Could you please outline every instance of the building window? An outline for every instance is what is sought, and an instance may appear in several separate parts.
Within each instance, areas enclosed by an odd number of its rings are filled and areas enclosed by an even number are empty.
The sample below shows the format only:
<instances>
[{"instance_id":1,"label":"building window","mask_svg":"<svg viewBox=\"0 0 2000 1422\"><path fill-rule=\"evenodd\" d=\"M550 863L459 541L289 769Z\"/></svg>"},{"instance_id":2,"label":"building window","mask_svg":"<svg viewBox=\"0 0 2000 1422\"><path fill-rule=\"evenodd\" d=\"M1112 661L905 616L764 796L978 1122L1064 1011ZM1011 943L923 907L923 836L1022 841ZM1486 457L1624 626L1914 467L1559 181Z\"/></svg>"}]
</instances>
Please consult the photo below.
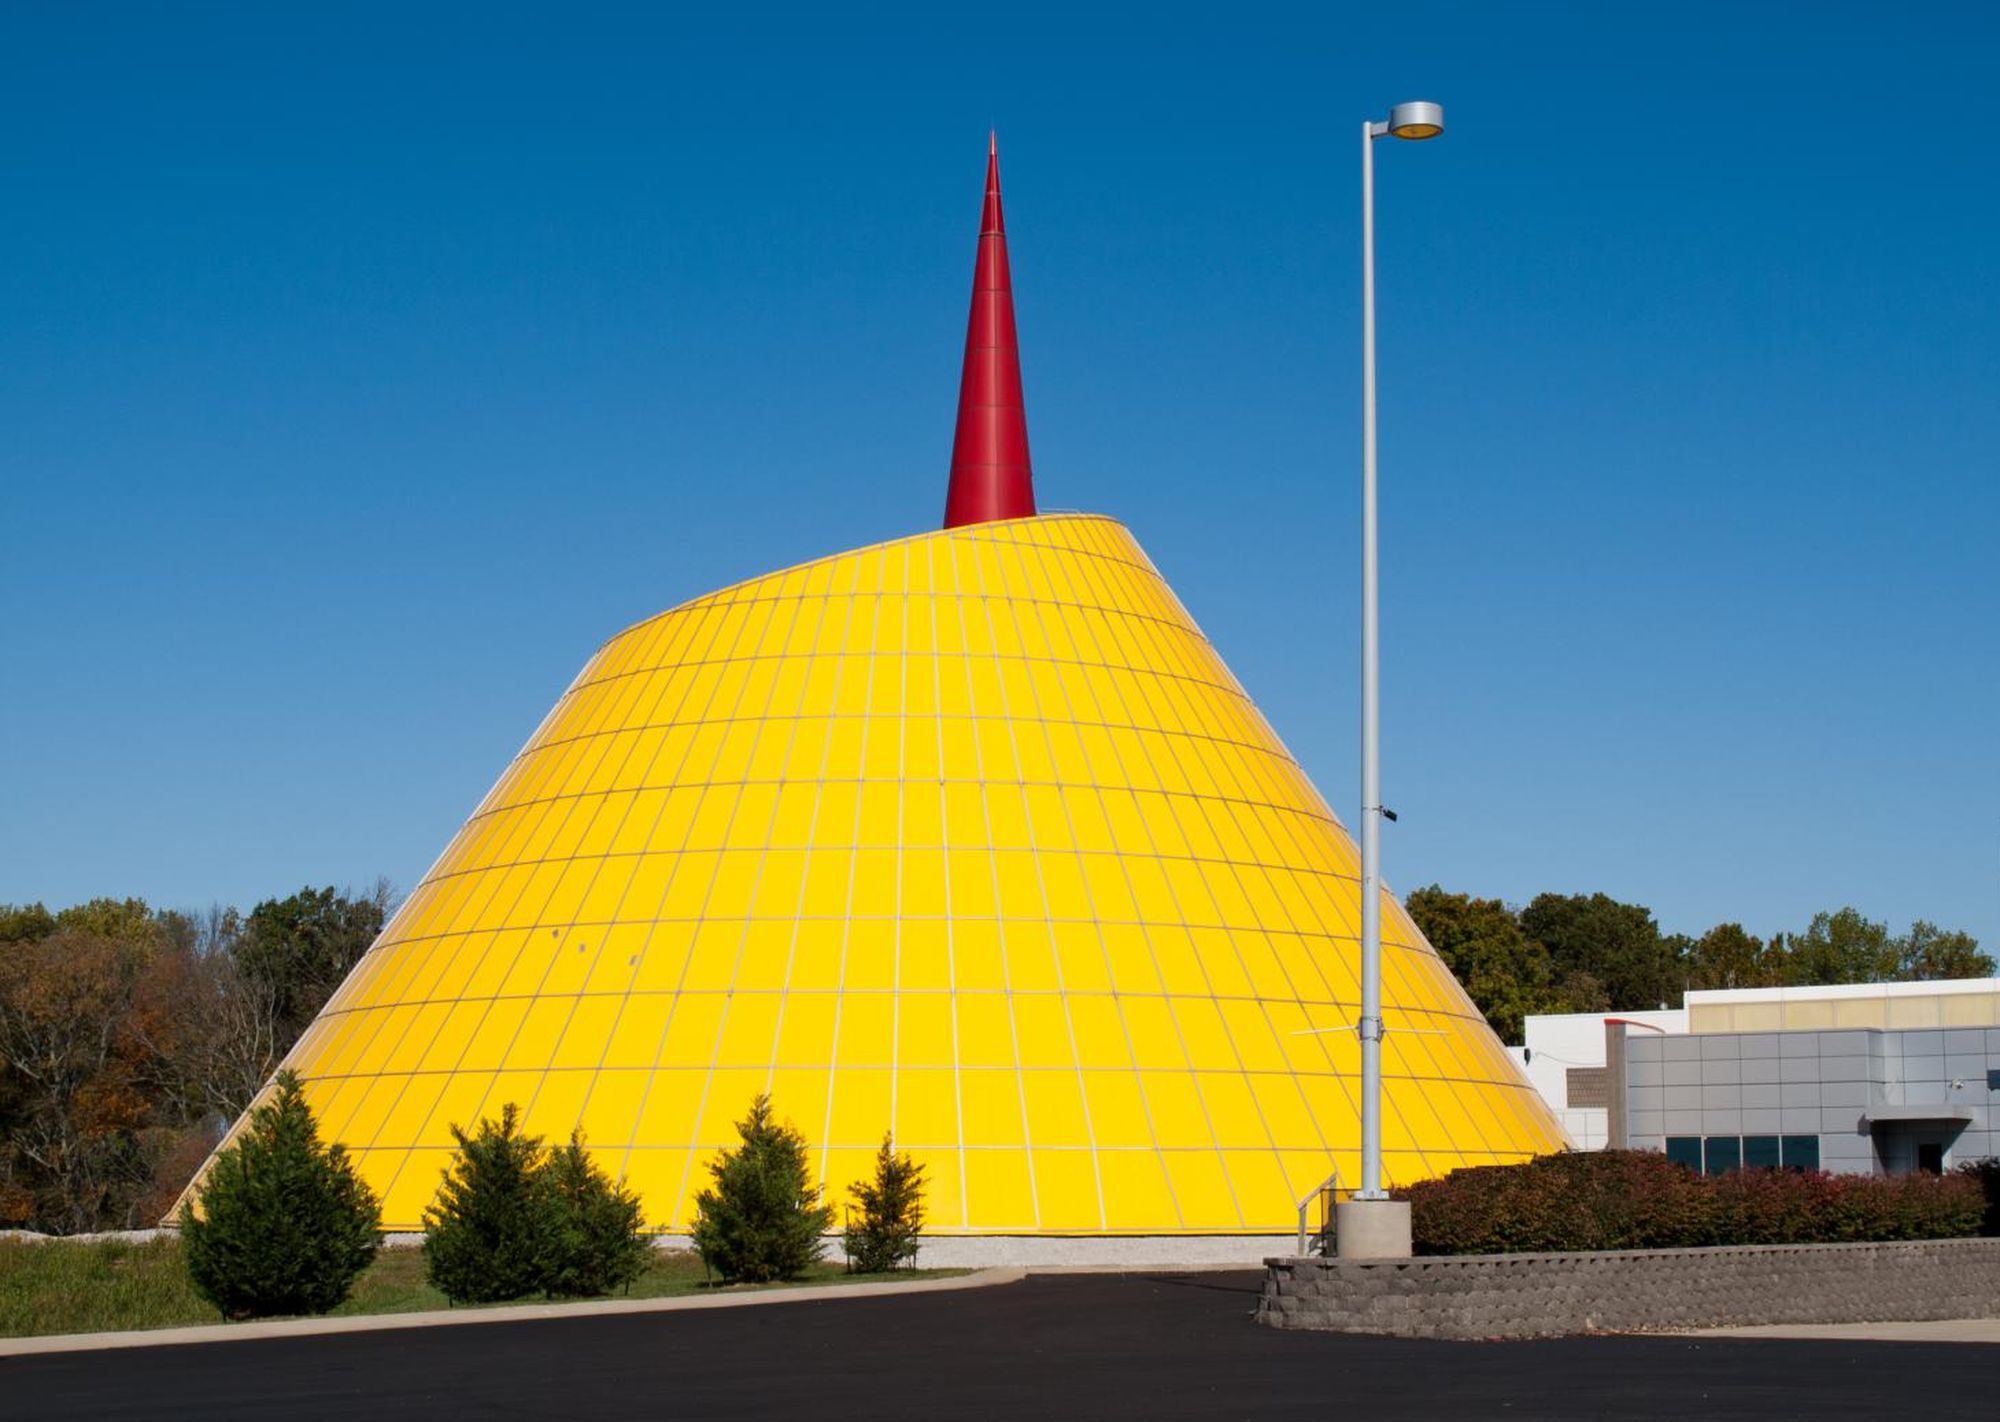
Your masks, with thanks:
<instances>
[{"instance_id":1,"label":"building window","mask_svg":"<svg viewBox=\"0 0 2000 1422\"><path fill-rule=\"evenodd\" d=\"M1820 1138L1816 1135L1711 1137L1673 1136L1665 1138L1665 1153L1669 1159L1702 1173L1717 1175L1741 1168L1788 1168L1814 1170L1820 1169Z\"/></svg>"}]
</instances>

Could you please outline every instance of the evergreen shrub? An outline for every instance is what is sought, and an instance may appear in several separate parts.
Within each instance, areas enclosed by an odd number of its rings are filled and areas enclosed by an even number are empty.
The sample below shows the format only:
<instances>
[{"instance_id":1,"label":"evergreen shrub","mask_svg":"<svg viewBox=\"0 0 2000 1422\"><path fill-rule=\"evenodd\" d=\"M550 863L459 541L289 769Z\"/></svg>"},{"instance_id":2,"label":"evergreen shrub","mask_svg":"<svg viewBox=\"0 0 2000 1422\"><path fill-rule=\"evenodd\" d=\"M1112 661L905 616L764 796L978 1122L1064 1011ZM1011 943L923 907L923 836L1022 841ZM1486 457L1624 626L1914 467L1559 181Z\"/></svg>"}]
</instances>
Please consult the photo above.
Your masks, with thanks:
<instances>
[{"instance_id":1,"label":"evergreen shrub","mask_svg":"<svg viewBox=\"0 0 2000 1422\"><path fill-rule=\"evenodd\" d=\"M229 1319L326 1312L342 1303L379 1248L380 1206L339 1145L323 1146L298 1076L287 1070L277 1076L272 1097L253 1111L250 1125L238 1141L216 1157L201 1188L197 1207L184 1203L178 1221L191 1284Z\"/></svg>"},{"instance_id":2,"label":"evergreen shrub","mask_svg":"<svg viewBox=\"0 0 2000 1422\"><path fill-rule=\"evenodd\" d=\"M446 1172L438 1198L425 1213L425 1268L431 1283L456 1304L505 1301L538 1292L552 1298L589 1298L629 1286L645 1269L652 1247L642 1232L641 1203L630 1189L611 1179L589 1155L580 1130L553 1153L522 1130L518 1107L505 1105L498 1120L486 1119L470 1135L452 1126L459 1148Z\"/></svg>"},{"instance_id":3,"label":"evergreen shrub","mask_svg":"<svg viewBox=\"0 0 2000 1422\"><path fill-rule=\"evenodd\" d=\"M873 1273L914 1266L922 1228L925 1168L894 1149L892 1137L886 1134L878 1151L873 1180L855 1182L849 1189L860 1217L851 1220L844 1234L850 1272Z\"/></svg>"},{"instance_id":4,"label":"evergreen shrub","mask_svg":"<svg viewBox=\"0 0 2000 1422\"><path fill-rule=\"evenodd\" d=\"M1552 1154L1514 1165L1464 1168L1396 1192L1411 1203L1413 1243L1418 1254L1552 1252L1792 1243L1863 1242L1964 1237L1978 1233L1987 1204L1978 1179L1968 1174L1879 1177L1757 1167L1704 1177L1654 1151L1599 1151Z\"/></svg>"},{"instance_id":5,"label":"evergreen shrub","mask_svg":"<svg viewBox=\"0 0 2000 1422\"><path fill-rule=\"evenodd\" d=\"M820 1191L811 1183L805 1141L795 1127L776 1121L768 1094L757 1095L748 1116L736 1124L742 1144L724 1152L710 1167L714 1184L699 1195L692 1240L705 1265L726 1282L764 1282L797 1278L823 1257L823 1236L832 1225L834 1210L820 1204Z\"/></svg>"},{"instance_id":6,"label":"evergreen shrub","mask_svg":"<svg viewBox=\"0 0 2000 1422\"><path fill-rule=\"evenodd\" d=\"M519 1298L542 1288L550 1250L548 1216L540 1177L547 1153L540 1138L523 1133L518 1107L508 1102L497 1121L484 1118L470 1135L455 1125L450 1126L459 1148L446 1171L438 1196L424 1213L424 1250L428 1280L454 1304L495 1302Z\"/></svg>"},{"instance_id":7,"label":"evergreen shrub","mask_svg":"<svg viewBox=\"0 0 2000 1422\"><path fill-rule=\"evenodd\" d=\"M580 1130L565 1145L552 1153L541 1171L541 1189L545 1213L540 1287L551 1297L579 1298L607 1294L630 1285L644 1271L653 1248L642 1232L641 1205L636 1193L608 1176L586 1151Z\"/></svg>"}]
</instances>

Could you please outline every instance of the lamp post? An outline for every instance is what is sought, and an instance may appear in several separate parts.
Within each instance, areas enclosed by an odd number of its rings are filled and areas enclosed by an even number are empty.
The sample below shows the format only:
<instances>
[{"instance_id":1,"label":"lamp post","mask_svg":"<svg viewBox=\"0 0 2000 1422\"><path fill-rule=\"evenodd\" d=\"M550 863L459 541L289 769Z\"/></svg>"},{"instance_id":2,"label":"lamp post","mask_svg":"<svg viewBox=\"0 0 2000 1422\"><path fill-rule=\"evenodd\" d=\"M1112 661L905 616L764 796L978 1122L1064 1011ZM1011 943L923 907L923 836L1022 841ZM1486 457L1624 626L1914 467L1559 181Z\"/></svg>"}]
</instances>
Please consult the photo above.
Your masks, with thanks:
<instances>
[{"instance_id":1,"label":"lamp post","mask_svg":"<svg viewBox=\"0 0 2000 1422\"><path fill-rule=\"evenodd\" d=\"M1384 812L1380 790L1376 388L1375 349L1373 141L1382 136L1418 141L1440 135L1445 121L1441 105L1411 101L1393 107L1386 122L1368 121L1362 125L1363 365L1363 509L1361 719L1361 1017L1358 1023L1362 1064L1362 1171L1353 1199L1365 1208L1351 1212L1355 1248L1367 1256L1410 1253L1407 1212L1365 1207L1389 1205L1382 1183L1380 1134L1382 1017L1380 987L1380 830ZM1365 1221L1393 1216L1400 1219L1400 1248L1396 1247L1394 1223L1385 1238ZM1347 1228L1339 1231L1340 1254L1351 1256Z\"/></svg>"}]
</instances>

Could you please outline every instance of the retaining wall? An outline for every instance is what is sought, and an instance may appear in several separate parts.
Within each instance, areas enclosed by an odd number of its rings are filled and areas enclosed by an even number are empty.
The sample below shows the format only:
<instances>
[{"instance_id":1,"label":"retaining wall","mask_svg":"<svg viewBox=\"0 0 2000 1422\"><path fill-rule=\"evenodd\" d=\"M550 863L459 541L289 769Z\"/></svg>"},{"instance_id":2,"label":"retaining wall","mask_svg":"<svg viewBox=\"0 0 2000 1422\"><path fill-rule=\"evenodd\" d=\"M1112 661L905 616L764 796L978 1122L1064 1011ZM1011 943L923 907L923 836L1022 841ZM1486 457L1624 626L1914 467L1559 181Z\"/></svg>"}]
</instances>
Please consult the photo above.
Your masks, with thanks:
<instances>
[{"instance_id":1,"label":"retaining wall","mask_svg":"<svg viewBox=\"0 0 2000 1422\"><path fill-rule=\"evenodd\" d=\"M1871 1322L2000 1317L2000 1238L1872 1244L1824 1244L1546 1254L1442 1256L1406 1260L1268 1259L1258 1321L1274 1327L1441 1338L1515 1338L1577 1333L1787 1323Z\"/></svg>"}]
</instances>

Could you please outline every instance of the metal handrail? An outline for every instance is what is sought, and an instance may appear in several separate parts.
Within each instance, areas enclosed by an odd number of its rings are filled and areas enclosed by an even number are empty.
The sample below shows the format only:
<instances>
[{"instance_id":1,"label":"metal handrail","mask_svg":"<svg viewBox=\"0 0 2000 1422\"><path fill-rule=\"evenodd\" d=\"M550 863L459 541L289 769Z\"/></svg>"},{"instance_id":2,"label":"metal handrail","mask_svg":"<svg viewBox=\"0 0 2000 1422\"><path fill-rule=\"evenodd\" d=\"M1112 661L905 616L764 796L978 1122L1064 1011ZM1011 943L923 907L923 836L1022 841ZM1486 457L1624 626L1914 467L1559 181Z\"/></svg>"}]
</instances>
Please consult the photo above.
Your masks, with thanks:
<instances>
[{"instance_id":1,"label":"metal handrail","mask_svg":"<svg viewBox=\"0 0 2000 1422\"><path fill-rule=\"evenodd\" d=\"M1313 1203L1331 1190L1337 1194L1339 1187L1340 1175L1337 1169L1297 1202L1298 1232L1297 1236L1298 1256L1304 1258L1308 1252L1308 1211Z\"/></svg>"}]
</instances>

